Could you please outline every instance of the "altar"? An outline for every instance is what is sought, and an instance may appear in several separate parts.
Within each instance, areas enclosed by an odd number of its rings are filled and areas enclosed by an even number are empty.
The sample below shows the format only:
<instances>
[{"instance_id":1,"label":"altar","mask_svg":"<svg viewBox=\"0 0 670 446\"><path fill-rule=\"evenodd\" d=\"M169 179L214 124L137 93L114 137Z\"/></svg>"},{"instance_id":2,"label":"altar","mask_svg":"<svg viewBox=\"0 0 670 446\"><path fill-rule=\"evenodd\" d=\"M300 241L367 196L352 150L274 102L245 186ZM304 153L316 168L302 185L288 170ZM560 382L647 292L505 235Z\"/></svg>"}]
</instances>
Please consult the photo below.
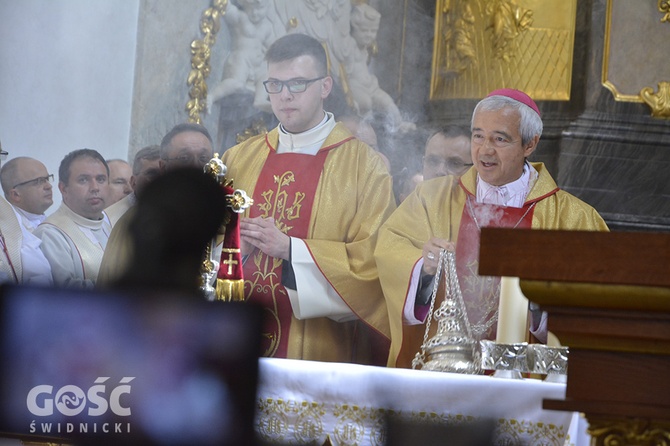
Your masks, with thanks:
<instances>
[{"instance_id":1,"label":"altar","mask_svg":"<svg viewBox=\"0 0 670 446\"><path fill-rule=\"evenodd\" d=\"M255 428L261 439L269 444L387 445L385 421L390 414L411 423L441 424L446 427L489 421L493 426L494 445L589 445L589 439L585 432L587 422L578 412L542 410L542 399L561 399L565 397L566 384L545 382L538 379L506 379L489 376L471 375L365 366L349 364L262 358L260 362L260 370Z\"/></svg>"}]
</instances>

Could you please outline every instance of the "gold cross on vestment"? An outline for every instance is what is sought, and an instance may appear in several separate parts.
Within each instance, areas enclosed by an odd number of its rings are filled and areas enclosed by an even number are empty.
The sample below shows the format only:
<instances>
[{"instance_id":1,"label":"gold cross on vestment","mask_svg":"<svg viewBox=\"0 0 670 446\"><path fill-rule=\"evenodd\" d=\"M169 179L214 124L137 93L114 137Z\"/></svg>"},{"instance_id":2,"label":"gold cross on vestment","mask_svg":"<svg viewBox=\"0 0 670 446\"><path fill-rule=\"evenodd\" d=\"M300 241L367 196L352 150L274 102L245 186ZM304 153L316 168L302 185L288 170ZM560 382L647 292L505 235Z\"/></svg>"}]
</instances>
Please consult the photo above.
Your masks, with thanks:
<instances>
[{"instance_id":1,"label":"gold cross on vestment","mask_svg":"<svg viewBox=\"0 0 670 446\"><path fill-rule=\"evenodd\" d=\"M238 261L233 259L233 254L240 253L240 249L233 249L225 248L221 251L228 254L228 259L223 261L223 264L228 266L227 272L228 276L232 274L232 269L233 265L237 265L239 263Z\"/></svg>"}]
</instances>

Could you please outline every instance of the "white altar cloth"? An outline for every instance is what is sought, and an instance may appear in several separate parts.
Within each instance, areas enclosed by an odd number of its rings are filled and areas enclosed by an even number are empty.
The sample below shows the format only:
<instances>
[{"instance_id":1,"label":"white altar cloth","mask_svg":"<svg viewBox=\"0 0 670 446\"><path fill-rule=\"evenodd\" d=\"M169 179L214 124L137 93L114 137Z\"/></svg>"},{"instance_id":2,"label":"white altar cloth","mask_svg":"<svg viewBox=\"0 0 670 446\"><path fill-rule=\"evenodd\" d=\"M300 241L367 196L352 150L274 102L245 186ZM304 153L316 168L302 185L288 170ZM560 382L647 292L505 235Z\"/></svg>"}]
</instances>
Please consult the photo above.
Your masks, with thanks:
<instances>
[{"instance_id":1,"label":"white altar cloth","mask_svg":"<svg viewBox=\"0 0 670 446\"><path fill-rule=\"evenodd\" d=\"M365 366L349 364L262 358L260 362L256 430L264 441L286 444L324 444L328 439L334 445L367 445L382 446L384 442L384 420L389 411L415 422L438 422L450 424L489 419L495 420L495 444L514 445L588 445L588 438L585 434L585 420L577 413L542 410L542 399L561 399L565 398L565 384L544 382L536 379L515 380L482 376Z\"/></svg>"}]
</instances>

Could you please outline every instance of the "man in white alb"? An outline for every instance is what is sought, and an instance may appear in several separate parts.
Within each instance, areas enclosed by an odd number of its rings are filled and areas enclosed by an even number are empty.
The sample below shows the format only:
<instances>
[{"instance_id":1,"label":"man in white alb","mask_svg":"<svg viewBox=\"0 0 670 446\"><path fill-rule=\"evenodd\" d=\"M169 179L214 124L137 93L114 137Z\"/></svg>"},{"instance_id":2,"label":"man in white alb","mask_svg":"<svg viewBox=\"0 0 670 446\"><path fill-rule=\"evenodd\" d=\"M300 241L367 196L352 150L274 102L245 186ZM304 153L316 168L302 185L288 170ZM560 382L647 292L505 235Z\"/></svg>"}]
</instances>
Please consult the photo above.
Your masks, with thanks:
<instances>
[{"instance_id":1,"label":"man in white alb","mask_svg":"<svg viewBox=\"0 0 670 446\"><path fill-rule=\"evenodd\" d=\"M64 287L91 288L95 285L101 261L111 229L109 222L103 211L109 190L109 169L105 160L97 151L89 149L79 149L66 155L59 168L59 187L63 200L62 206L42 222L34 232L42 240L41 249L50 264L55 285Z\"/></svg>"}]
</instances>

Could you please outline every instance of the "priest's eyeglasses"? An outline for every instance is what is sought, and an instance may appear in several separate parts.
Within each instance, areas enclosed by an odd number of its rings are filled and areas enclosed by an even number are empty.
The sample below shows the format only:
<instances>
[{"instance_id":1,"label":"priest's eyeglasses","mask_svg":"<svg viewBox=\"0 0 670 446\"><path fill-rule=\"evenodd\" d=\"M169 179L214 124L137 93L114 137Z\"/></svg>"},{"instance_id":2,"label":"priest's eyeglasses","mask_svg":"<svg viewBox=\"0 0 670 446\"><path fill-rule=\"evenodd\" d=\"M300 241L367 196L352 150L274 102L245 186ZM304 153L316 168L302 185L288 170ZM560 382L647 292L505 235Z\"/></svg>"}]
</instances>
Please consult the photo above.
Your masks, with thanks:
<instances>
[{"instance_id":1,"label":"priest's eyeglasses","mask_svg":"<svg viewBox=\"0 0 670 446\"><path fill-rule=\"evenodd\" d=\"M325 75L317 78L311 79L291 79L286 81L274 80L268 80L263 82L266 92L270 94L277 94L281 92L285 85L290 93L301 93L305 91L310 84L314 82L319 80L324 79Z\"/></svg>"},{"instance_id":2,"label":"priest's eyeglasses","mask_svg":"<svg viewBox=\"0 0 670 446\"><path fill-rule=\"evenodd\" d=\"M28 186L26 185L35 186L42 186L48 182L50 183L53 182L54 177L53 173L43 177L39 177L34 179L19 183L13 186L12 189L22 186Z\"/></svg>"},{"instance_id":3,"label":"priest's eyeglasses","mask_svg":"<svg viewBox=\"0 0 670 446\"><path fill-rule=\"evenodd\" d=\"M196 163L201 166L205 165L210 161L212 157L207 155L201 155L197 157L190 154L182 154L172 158L164 158L164 161L173 161L179 164L184 165L195 165Z\"/></svg>"},{"instance_id":4,"label":"priest's eyeglasses","mask_svg":"<svg viewBox=\"0 0 670 446\"><path fill-rule=\"evenodd\" d=\"M424 165L432 167L445 167L447 171L451 174L458 175L463 173L468 167L473 166L473 163L466 163L461 159L456 157L452 157L445 159L434 155L430 155L423 158Z\"/></svg>"}]
</instances>

